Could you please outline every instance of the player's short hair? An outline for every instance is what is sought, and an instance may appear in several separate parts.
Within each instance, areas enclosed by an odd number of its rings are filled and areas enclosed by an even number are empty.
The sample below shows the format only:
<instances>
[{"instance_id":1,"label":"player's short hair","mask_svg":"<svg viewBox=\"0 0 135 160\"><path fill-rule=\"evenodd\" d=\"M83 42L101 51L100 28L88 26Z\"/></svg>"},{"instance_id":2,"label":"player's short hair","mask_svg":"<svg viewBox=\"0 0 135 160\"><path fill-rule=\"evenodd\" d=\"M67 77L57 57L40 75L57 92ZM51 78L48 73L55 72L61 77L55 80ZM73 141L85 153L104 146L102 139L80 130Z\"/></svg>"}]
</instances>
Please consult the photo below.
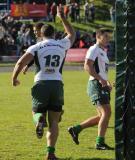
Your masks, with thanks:
<instances>
[{"instance_id":1,"label":"player's short hair","mask_svg":"<svg viewBox=\"0 0 135 160\"><path fill-rule=\"evenodd\" d=\"M42 32L43 36L48 37L52 37L54 34L54 27L52 25L48 24L44 24L41 29L41 34Z\"/></svg>"},{"instance_id":2,"label":"player's short hair","mask_svg":"<svg viewBox=\"0 0 135 160\"><path fill-rule=\"evenodd\" d=\"M111 30L104 28L99 28L101 29L97 29L96 34L97 37L102 35L107 32L107 33L111 33Z\"/></svg>"},{"instance_id":3,"label":"player's short hair","mask_svg":"<svg viewBox=\"0 0 135 160\"><path fill-rule=\"evenodd\" d=\"M43 22L39 22L34 25L34 26L37 30L41 30L41 29L44 24Z\"/></svg>"}]
</instances>

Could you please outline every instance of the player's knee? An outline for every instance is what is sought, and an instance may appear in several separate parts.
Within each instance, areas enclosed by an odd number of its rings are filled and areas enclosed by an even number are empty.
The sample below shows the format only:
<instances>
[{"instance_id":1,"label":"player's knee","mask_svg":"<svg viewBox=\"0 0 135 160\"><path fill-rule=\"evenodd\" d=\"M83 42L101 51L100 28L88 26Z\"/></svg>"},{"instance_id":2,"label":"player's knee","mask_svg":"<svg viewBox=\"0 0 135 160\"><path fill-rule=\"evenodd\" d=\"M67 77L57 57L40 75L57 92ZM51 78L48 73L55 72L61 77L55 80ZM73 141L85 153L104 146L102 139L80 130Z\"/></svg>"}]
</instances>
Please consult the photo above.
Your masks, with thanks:
<instances>
[{"instance_id":1,"label":"player's knee","mask_svg":"<svg viewBox=\"0 0 135 160\"><path fill-rule=\"evenodd\" d=\"M102 113L102 117L104 117L106 119L110 119L111 115L111 108L107 106L106 106L103 111Z\"/></svg>"},{"instance_id":2,"label":"player's knee","mask_svg":"<svg viewBox=\"0 0 135 160\"><path fill-rule=\"evenodd\" d=\"M97 115L99 119L101 118L102 114L100 113L97 114Z\"/></svg>"}]
</instances>

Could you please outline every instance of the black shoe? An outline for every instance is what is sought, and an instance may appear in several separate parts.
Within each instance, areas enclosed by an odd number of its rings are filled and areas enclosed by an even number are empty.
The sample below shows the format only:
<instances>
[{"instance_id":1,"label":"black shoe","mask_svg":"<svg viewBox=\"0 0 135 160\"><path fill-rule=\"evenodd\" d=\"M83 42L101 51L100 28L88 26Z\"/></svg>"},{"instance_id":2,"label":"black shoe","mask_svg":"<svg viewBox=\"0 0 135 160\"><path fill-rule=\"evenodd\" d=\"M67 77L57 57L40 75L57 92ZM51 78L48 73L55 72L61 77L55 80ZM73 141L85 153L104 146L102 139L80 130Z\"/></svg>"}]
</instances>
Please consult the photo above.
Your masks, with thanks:
<instances>
[{"instance_id":1,"label":"black shoe","mask_svg":"<svg viewBox=\"0 0 135 160\"><path fill-rule=\"evenodd\" d=\"M48 154L45 158L45 160L58 160L58 158L54 155L56 154Z\"/></svg>"},{"instance_id":2,"label":"black shoe","mask_svg":"<svg viewBox=\"0 0 135 160\"><path fill-rule=\"evenodd\" d=\"M43 135L44 131L44 119L43 115L41 115L38 122L36 126L36 134L39 139L41 139Z\"/></svg>"},{"instance_id":3,"label":"black shoe","mask_svg":"<svg viewBox=\"0 0 135 160\"><path fill-rule=\"evenodd\" d=\"M72 137L73 141L78 145L79 145L78 134L77 132L76 134L74 127L70 127L69 126L68 131Z\"/></svg>"},{"instance_id":4,"label":"black shoe","mask_svg":"<svg viewBox=\"0 0 135 160\"><path fill-rule=\"evenodd\" d=\"M94 147L98 150L114 150L114 148L107 145L108 144L102 143L104 144L96 144L96 147Z\"/></svg>"}]
</instances>

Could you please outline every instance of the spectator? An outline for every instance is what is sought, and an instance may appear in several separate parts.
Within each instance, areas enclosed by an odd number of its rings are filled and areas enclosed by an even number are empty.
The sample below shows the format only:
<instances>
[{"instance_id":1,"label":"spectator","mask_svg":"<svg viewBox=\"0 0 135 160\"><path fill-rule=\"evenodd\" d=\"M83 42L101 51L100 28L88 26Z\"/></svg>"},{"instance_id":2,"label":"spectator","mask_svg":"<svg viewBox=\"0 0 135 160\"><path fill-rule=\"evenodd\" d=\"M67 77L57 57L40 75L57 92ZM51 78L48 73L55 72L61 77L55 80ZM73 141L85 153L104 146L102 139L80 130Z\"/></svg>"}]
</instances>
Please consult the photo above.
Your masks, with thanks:
<instances>
[{"instance_id":1,"label":"spectator","mask_svg":"<svg viewBox=\"0 0 135 160\"><path fill-rule=\"evenodd\" d=\"M76 30L76 38L79 39L80 39L81 35L80 31L78 30Z\"/></svg>"},{"instance_id":2,"label":"spectator","mask_svg":"<svg viewBox=\"0 0 135 160\"><path fill-rule=\"evenodd\" d=\"M91 21L93 22L95 19L95 7L93 3L91 3L90 8L89 7L90 11Z\"/></svg>"},{"instance_id":3,"label":"spectator","mask_svg":"<svg viewBox=\"0 0 135 160\"><path fill-rule=\"evenodd\" d=\"M69 10L69 5L65 5L64 8L64 14L66 18L68 18Z\"/></svg>"},{"instance_id":4,"label":"spectator","mask_svg":"<svg viewBox=\"0 0 135 160\"><path fill-rule=\"evenodd\" d=\"M27 42L26 40L26 42L28 46L28 47L36 43L35 35L33 30L33 26L34 25L30 24L26 27L26 34L25 34Z\"/></svg>"},{"instance_id":5,"label":"spectator","mask_svg":"<svg viewBox=\"0 0 135 160\"><path fill-rule=\"evenodd\" d=\"M46 18L48 22L50 19L50 8L48 3L45 3L46 8L47 12L47 17Z\"/></svg>"},{"instance_id":6,"label":"spectator","mask_svg":"<svg viewBox=\"0 0 135 160\"><path fill-rule=\"evenodd\" d=\"M70 0L66 0L66 5L68 5L72 2Z\"/></svg>"},{"instance_id":7,"label":"spectator","mask_svg":"<svg viewBox=\"0 0 135 160\"><path fill-rule=\"evenodd\" d=\"M56 3L54 2L51 6L51 11L52 21L55 22L56 21L57 9Z\"/></svg>"},{"instance_id":8,"label":"spectator","mask_svg":"<svg viewBox=\"0 0 135 160\"><path fill-rule=\"evenodd\" d=\"M84 15L85 17L84 18L85 22L88 22L89 16L89 3L87 1L84 6Z\"/></svg>"},{"instance_id":9,"label":"spectator","mask_svg":"<svg viewBox=\"0 0 135 160\"><path fill-rule=\"evenodd\" d=\"M3 55L5 55L7 52L6 48L8 47L6 47L5 36L5 30L3 26L0 26L0 56Z\"/></svg>"},{"instance_id":10,"label":"spectator","mask_svg":"<svg viewBox=\"0 0 135 160\"><path fill-rule=\"evenodd\" d=\"M75 3L75 18L76 22L80 22L80 5L77 3Z\"/></svg>"},{"instance_id":11,"label":"spectator","mask_svg":"<svg viewBox=\"0 0 135 160\"><path fill-rule=\"evenodd\" d=\"M70 7L70 12L71 22L74 22L75 20L76 9L75 8L75 3L72 3Z\"/></svg>"},{"instance_id":12,"label":"spectator","mask_svg":"<svg viewBox=\"0 0 135 160\"><path fill-rule=\"evenodd\" d=\"M10 32L13 26L15 21L14 21L13 17L9 16L5 19L6 28L8 28L9 32Z\"/></svg>"}]
</instances>

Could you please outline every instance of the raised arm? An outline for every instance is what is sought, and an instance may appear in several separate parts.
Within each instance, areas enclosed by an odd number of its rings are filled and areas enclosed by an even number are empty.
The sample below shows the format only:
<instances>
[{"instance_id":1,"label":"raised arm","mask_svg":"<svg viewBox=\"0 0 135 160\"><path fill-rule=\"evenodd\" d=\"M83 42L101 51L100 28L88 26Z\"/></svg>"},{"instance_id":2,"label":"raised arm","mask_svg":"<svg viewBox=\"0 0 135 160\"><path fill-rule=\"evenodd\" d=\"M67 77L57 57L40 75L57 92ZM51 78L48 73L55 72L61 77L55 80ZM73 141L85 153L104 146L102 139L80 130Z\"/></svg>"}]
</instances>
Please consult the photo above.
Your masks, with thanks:
<instances>
[{"instance_id":1,"label":"raised arm","mask_svg":"<svg viewBox=\"0 0 135 160\"><path fill-rule=\"evenodd\" d=\"M71 43L71 47L72 46L75 40L75 32L73 28L70 23L69 23L65 17L61 6L58 6L57 9L57 15L61 20L63 24L66 34L67 32L67 37L68 37Z\"/></svg>"}]
</instances>

